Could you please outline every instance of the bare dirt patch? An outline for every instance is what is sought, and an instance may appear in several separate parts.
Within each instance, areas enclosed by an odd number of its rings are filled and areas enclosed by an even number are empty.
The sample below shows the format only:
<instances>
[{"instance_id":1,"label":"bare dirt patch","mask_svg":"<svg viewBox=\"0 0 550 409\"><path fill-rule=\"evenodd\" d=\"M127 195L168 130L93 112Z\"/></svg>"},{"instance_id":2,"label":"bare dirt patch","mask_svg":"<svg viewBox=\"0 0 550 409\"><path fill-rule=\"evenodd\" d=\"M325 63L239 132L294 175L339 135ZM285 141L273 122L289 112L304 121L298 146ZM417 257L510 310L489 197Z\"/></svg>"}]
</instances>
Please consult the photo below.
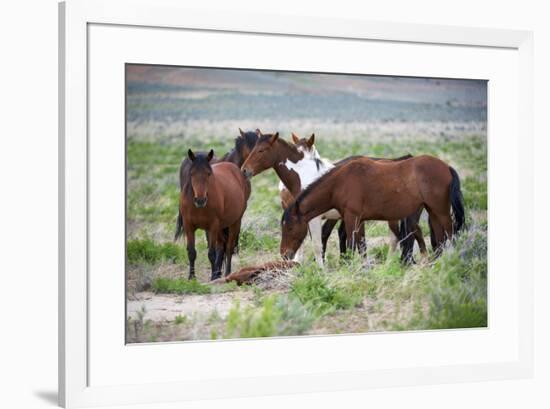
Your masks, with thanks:
<instances>
[{"instance_id":1,"label":"bare dirt patch","mask_svg":"<svg viewBox=\"0 0 550 409\"><path fill-rule=\"evenodd\" d=\"M216 312L222 319L226 317L233 304L238 301L240 305L245 306L252 303L253 295L251 292L243 291L237 292L200 295L193 294L182 295L155 294L151 292L144 292L136 293L132 298L128 300L127 309L128 316L134 319L138 319L144 308L144 319L155 321L173 321L179 316L209 316Z\"/></svg>"}]
</instances>

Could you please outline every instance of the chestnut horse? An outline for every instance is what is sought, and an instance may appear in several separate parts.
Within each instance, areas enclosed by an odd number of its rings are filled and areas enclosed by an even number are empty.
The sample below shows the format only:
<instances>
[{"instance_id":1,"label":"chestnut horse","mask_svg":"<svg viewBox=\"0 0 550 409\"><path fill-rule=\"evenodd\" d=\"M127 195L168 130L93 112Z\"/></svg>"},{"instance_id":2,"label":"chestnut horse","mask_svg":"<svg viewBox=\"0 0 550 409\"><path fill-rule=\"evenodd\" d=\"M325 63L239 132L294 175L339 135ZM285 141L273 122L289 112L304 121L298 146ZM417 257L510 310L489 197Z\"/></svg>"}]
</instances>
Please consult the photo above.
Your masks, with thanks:
<instances>
[{"instance_id":1,"label":"chestnut horse","mask_svg":"<svg viewBox=\"0 0 550 409\"><path fill-rule=\"evenodd\" d=\"M461 230L464 224L464 209L459 177L455 170L437 158L427 155L423 155L400 161L375 161L368 158L356 159L333 169L314 182L298 196L294 203L285 210L281 223L282 227L281 254L284 258L291 259L307 234L307 222L334 207L341 214L345 224L347 236L347 248L353 252L357 247L355 237L357 226L362 222L368 220L401 220L423 208L427 210L436 248L441 248L445 241ZM401 238L410 234L405 222Z\"/></svg>"},{"instance_id":2,"label":"chestnut horse","mask_svg":"<svg viewBox=\"0 0 550 409\"><path fill-rule=\"evenodd\" d=\"M241 220L246 208L251 191L250 184L236 165L230 162L211 163L215 154L212 149L207 155L200 153L195 154L189 148L188 156L191 163L182 176L181 183L179 211L182 219L187 241L187 250L189 261L189 279L193 279L195 275L195 261L196 257L195 242L195 230L200 229L207 231L208 245L208 255L212 269L211 280L221 277L221 271L225 255L225 275L229 274L231 270L231 260L240 231ZM226 229L226 238L223 230Z\"/></svg>"}]
</instances>

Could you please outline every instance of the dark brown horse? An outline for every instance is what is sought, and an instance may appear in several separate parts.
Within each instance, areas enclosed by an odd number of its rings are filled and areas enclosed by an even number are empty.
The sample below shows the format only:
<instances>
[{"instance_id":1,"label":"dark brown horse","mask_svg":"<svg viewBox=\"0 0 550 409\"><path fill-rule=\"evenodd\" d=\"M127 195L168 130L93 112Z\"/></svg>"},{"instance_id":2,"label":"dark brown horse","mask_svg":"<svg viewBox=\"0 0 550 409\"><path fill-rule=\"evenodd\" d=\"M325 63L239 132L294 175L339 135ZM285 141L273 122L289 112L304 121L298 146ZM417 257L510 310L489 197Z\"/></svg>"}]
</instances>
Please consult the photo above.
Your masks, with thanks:
<instances>
[{"instance_id":1,"label":"dark brown horse","mask_svg":"<svg viewBox=\"0 0 550 409\"><path fill-rule=\"evenodd\" d=\"M225 275L229 274L231 270L231 261L240 231L241 220L246 208L248 199L251 191L249 182L236 165L230 162L211 163L215 154L212 149L207 155L200 153L194 154L190 148L187 155L191 163L182 173L181 178L179 212L182 218L183 228L186 234L189 263L189 279L193 279L195 275L195 261L196 257L195 242L195 230L200 229L207 231L208 245L208 255L212 269L211 280L221 277L221 271L225 255Z\"/></svg>"},{"instance_id":2,"label":"dark brown horse","mask_svg":"<svg viewBox=\"0 0 550 409\"><path fill-rule=\"evenodd\" d=\"M455 170L437 158L425 155L396 162L376 161L366 158L355 159L330 171L313 183L298 196L294 203L285 210L282 220L281 256L291 259L307 234L307 221L333 208L339 211L345 223L347 236L347 248L353 251L358 247L355 238L357 226L362 222L368 220L401 220L423 208L427 210L436 248L441 248L445 241L452 238L464 225L464 209L459 177ZM401 232L402 238L410 233L405 225Z\"/></svg>"}]
</instances>

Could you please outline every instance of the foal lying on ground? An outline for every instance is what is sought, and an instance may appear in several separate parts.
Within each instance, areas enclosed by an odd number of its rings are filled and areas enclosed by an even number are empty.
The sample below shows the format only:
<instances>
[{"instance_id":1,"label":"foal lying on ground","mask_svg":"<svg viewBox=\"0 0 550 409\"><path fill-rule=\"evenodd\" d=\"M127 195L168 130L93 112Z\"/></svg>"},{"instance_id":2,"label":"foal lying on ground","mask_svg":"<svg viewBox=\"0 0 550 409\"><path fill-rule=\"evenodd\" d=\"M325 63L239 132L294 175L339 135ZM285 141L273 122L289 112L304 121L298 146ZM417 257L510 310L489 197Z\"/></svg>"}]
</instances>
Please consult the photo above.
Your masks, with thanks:
<instances>
[{"instance_id":1,"label":"foal lying on ground","mask_svg":"<svg viewBox=\"0 0 550 409\"><path fill-rule=\"evenodd\" d=\"M348 249L353 251L357 249L356 230L360 223L367 220L397 220L404 219L417 212L423 207L427 209L436 249L441 246L464 226L464 210L459 178L455 170L437 158L425 155L396 162L376 161L366 158L356 159L332 170L313 183L297 197L296 201L284 211L282 224L281 256L291 260L307 234L307 224L310 220L331 209L335 209L342 215L346 228ZM411 249L405 247L402 257L407 262ZM400 233L405 237L410 234L405 230ZM451 214L451 207L454 215L454 222Z\"/></svg>"}]
</instances>

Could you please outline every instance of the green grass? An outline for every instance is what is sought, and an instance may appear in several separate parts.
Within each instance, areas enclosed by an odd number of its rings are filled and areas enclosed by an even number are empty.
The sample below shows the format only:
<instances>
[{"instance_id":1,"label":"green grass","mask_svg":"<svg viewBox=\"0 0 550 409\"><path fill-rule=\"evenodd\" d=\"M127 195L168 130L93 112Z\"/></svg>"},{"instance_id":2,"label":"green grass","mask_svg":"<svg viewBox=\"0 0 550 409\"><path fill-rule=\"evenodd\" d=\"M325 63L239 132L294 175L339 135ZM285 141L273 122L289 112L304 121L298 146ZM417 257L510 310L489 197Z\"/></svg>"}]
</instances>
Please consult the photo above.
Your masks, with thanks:
<instances>
[{"instance_id":1,"label":"green grass","mask_svg":"<svg viewBox=\"0 0 550 409\"><path fill-rule=\"evenodd\" d=\"M151 264L162 262L183 263L187 263L187 257L186 250L181 246L170 242L162 243L158 243L150 239L134 239L127 242L126 250L127 252L127 260L129 264L138 264L142 263Z\"/></svg>"},{"instance_id":2,"label":"green grass","mask_svg":"<svg viewBox=\"0 0 550 409\"><path fill-rule=\"evenodd\" d=\"M487 183L486 179L467 177L461 181L461 186L463 193L465 204L467 208L479 210L483 210L487 209Z\"/></svg>"},{"instance_id":3,"label":"green grass","mask_svg":"<svg viewBox=\"0 0 550 409\"><path fill-rule=\"evenodd\" d=\"M177 279L171 279L162 277L158 277L153 280L152 289L157 293L180 294L210 294L212 291L210 285L203 284L196 280L189 280L181 278Z\"/></svg>"}]
</instances>

